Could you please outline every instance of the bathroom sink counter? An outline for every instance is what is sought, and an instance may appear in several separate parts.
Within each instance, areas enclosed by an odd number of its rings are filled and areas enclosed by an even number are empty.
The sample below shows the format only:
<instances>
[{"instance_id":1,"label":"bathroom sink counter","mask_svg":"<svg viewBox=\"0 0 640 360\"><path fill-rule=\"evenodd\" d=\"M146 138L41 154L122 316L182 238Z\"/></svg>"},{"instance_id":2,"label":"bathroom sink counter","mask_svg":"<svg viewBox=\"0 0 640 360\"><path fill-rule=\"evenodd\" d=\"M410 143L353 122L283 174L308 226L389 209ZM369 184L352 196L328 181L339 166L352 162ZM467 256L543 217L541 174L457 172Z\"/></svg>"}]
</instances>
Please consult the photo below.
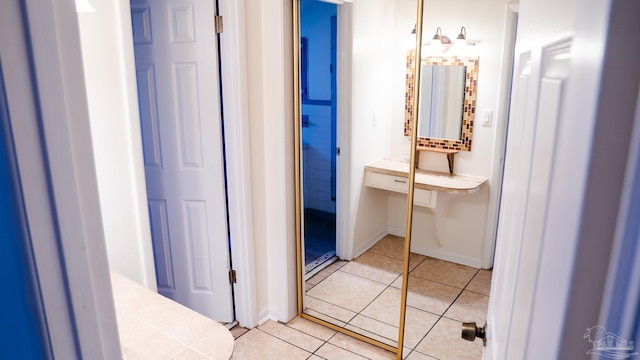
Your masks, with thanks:
<instances>
[{"instance_id":1,"label":"bathroom sink counter","mask_svg":"<svg viewBox=\"0 0 640 360\"><path fill-rule=\"evenodd\" d=\"M128 360L137 359L205 359L226 360L231 358L234 346L234 338L226 327L167 298L140 285L120 274L112 272L111 276L118 327L123 357Z\"/></svg>"},{"instance_id":2,"label":"bathroom sink counter","mask_svg":"<svg viewBox=\"0 0 640 360\"><path fill-rule=\"evenodd\" d=\"M443 192L463 194L469 194L477 192L480 188L487 180L486 178L476 177L464 175L454 174L416 169L415 184L415 189L422 189ZM365 171L381 174L399 177L408 178L409 170L409 162L407 158L397 157L389 157L375 161L365 166Z\"/></svg>"}]
</instances>

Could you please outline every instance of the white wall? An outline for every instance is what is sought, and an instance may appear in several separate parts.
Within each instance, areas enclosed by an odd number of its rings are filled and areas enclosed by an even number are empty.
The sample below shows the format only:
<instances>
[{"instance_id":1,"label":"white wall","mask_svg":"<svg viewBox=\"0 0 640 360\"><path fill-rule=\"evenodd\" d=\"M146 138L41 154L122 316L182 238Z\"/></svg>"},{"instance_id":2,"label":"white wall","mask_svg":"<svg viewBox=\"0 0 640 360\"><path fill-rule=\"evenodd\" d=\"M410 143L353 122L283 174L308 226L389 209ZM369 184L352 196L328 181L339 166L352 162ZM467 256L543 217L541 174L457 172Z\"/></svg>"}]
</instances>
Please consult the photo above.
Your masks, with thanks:
<instances>
[{"instance_id":1,"label":"white wall","mask_svg":"<svg viewBox=\"0 0 640 360\"><path fill-rule=\"evenodd\" d=\"M249 115L251 146L251 173L255 246L256 292L259 323L271 319L287 321L297 314L295 256L295 198L293 166L293 110L292 65L291 1L264 0L254 2L246 8L247 60L247 71L249 82Z\"/></svg>"},{"instance_id":2,"label":"white wall","mask_svg":"<svg viewBox=\"0 0 640 360\"><path fill-rule=\"evenodd\" d=\"M151 289L156 289L155 273L147 206L136 86L129 1L93 1L96 12L78 14L92 137L104 231L110 268Z\"/></svg>"},{"instance_id":3,"label":"white wall","mask_svg":"<svg viewBox=\"0 0 640 360\"><path fill-rule=\"evenodd\" d=\"M467 0L445 1L432 1L426 0L424 4L423 41L430 41L437 27L441 27L443 34L454 40L463 25L466 29L468 40L479 44L469 50L468 55L479 57L478 89L472 148L470 152L460 152L455 155L455 172L490 179L479 192L469 195L455 195L439 193L437 203L439 207L444 206L443 215L437 222L432 209L418 207L414 208L412 251L434 255L473 266L482 267L485 243L493 241L493 232L487 232L487 218L490 202L490 191L498 191L491 185L500 179L492 174L495 158L501 156L494 151L495 142L499 140L496 131L507 118L497 116L500 107L502 63L506 0L491 0L475 1ZM405 59L401 57L394 60L393 106L391 118L393 123L390 130L391 142L390 155L409 157L409 138L403 135ZM389 232L404 236L406 197L391 196L389 200L388 217ZM415 22L414 2L407 0L396 14L396 36L400 37L404 29L410 29ZM448 172L446 157L441 154L432 154L422 152L420 167L432 170ZM492 127L483 127L478 123L483 110L492 110L494 115ZM437 239L438 233L444 246L440 246Z\"/></svg>"},{"instance_id":4,"label":"white wall","mask_svg":"<svg viewBox=\"0 0 640 360\"><path fill-rule=\"evenodd\" d=\"M349 233L353 242L352 256L356 256L386 233L386 221L387 193L364 186L364 165L389 155L393 120L391 86L393 82L394 74L388 70L392 69L393 54L397 46L393 32L388 30L394 23L395 0L372 0L370 1L354 1L353 6L353 14L352 95L352 118L346 120L351 122L351 170L351 185L350 189L351 221Z\"/></svg>"}]
</instances>

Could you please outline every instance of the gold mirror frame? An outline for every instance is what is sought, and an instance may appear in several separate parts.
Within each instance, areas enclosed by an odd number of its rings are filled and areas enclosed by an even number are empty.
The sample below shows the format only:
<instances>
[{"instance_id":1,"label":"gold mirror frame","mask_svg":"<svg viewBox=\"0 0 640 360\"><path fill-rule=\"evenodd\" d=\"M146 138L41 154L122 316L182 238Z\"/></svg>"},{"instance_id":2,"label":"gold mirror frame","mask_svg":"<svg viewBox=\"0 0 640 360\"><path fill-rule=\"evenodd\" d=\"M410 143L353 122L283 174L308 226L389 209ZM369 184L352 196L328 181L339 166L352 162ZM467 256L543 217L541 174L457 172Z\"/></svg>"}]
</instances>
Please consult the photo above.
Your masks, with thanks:
<instances>
[{"instance_id":1,"label":"gold mirror frame","mask_svg":"<svg viewBox=\"0 0 640 360\"><path fill-rule=\"evenodd\" d=\"M477 84L479 57L435 56L429 56L421 60L421 65L448 66L466 66L464 105L461 134L461 138L457 140L453 139L422 137L417 137L417 146L437 149L471 151L476 102ZM404 136L411 136L413 124L417 124L417 107L414 103L414 92L419 99L418 92L413 89L416 79L420 79L416 71L422 67L415 67L417 56L415 50L408 50L406 65L407 63L404 131Z\"/></svg>"},{"instance_id":2,"label":"gold mirror frame","mask_svg":"<svg viewBox=\"0 0 640 360\"><path fill-rule=\"evenodd\" d=\"M300 37L300 0L294 0L292 8L293 45L293 62L296 67L293 76L294 127L294 159L296 202L296 263L298 271L297 278L298 315L303 318L387 350L396 353L398 360L402 360L404 339L410 251L413 207L415 176L415 166L409 166L407 203L406 232L404 246L404 252L399 327L398 338L398 344L396 348L354 332L306 314L303 312L304 274L302 263L302 243L303 239L302 228L303 218L302 214L301 163L302 155L301 107L300 84L300 47L298 46ZM417 4L416 37L416 47L415 54L418 59L421 55L422 32L423 22L423 6L424 0L416 0ZM419 99L419 89L414 86L413 108L417 111L412 112L412 123L416 125L410 130L411 136L411 148L415 149L417 145L417 130L418 120L416 116L419 104L415 99ZM416 151L410 151L410 163L415 163ZM420 66L415 71L415 79L420 79Z\"/></svg>"}]
</instances>

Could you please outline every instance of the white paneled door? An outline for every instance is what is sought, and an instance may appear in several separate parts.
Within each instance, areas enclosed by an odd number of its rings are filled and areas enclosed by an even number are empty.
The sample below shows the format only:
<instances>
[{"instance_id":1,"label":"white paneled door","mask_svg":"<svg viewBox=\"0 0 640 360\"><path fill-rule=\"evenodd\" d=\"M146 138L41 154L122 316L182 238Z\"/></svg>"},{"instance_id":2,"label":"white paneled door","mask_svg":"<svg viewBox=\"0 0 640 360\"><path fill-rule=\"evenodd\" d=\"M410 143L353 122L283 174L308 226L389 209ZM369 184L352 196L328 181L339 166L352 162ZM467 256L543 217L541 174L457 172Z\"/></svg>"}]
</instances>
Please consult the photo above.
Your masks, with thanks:
<instances>
[{"instance_id":1,"label":"white paneled door","mask_svg":"<svg viewBox=\"0 0 640 360\"><path fill-rule=\"evenodd\" d=\"M234 321L232 293L228 274L230 268L226 209L217 45L217 39L214 26L215 2L211 0L131 0L131 9L148 200L158 287L160 293L219 322Z\"/></svg>"}]
</instances>

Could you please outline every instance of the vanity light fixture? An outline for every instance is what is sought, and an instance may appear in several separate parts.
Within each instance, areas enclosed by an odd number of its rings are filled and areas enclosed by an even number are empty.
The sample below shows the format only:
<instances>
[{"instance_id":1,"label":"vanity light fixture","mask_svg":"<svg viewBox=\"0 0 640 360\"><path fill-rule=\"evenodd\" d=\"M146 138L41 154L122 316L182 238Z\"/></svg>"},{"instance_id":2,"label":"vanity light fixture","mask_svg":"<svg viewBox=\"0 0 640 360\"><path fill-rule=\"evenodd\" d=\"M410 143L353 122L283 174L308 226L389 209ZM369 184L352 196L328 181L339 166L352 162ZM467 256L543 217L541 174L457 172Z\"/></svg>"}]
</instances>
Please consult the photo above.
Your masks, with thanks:
<instances>
[{"instance_id":1,"label":"vanity light fixture","mask_svg":"<svg viewBox=\"0 0 640 360\"><path fill-rule=\"evenodd\" d=\"M463 26L460 31L460 33L457 37L455 43L456 46L461 45L466 45L466 28Z\"/></svg>"},{"instance_id":2,"label":"vanity light fixture","mask_svg":"<svg viewBox=\"0 0 640 360\"><path fill-rule=\"evenodd\" d=\"M435 34L432 39L435 43L435 41L439 41L442 45L450 45L451 43L451 41L447 36L443 35L440 27L438 27Z\"/></svg>"}]
</instances>

